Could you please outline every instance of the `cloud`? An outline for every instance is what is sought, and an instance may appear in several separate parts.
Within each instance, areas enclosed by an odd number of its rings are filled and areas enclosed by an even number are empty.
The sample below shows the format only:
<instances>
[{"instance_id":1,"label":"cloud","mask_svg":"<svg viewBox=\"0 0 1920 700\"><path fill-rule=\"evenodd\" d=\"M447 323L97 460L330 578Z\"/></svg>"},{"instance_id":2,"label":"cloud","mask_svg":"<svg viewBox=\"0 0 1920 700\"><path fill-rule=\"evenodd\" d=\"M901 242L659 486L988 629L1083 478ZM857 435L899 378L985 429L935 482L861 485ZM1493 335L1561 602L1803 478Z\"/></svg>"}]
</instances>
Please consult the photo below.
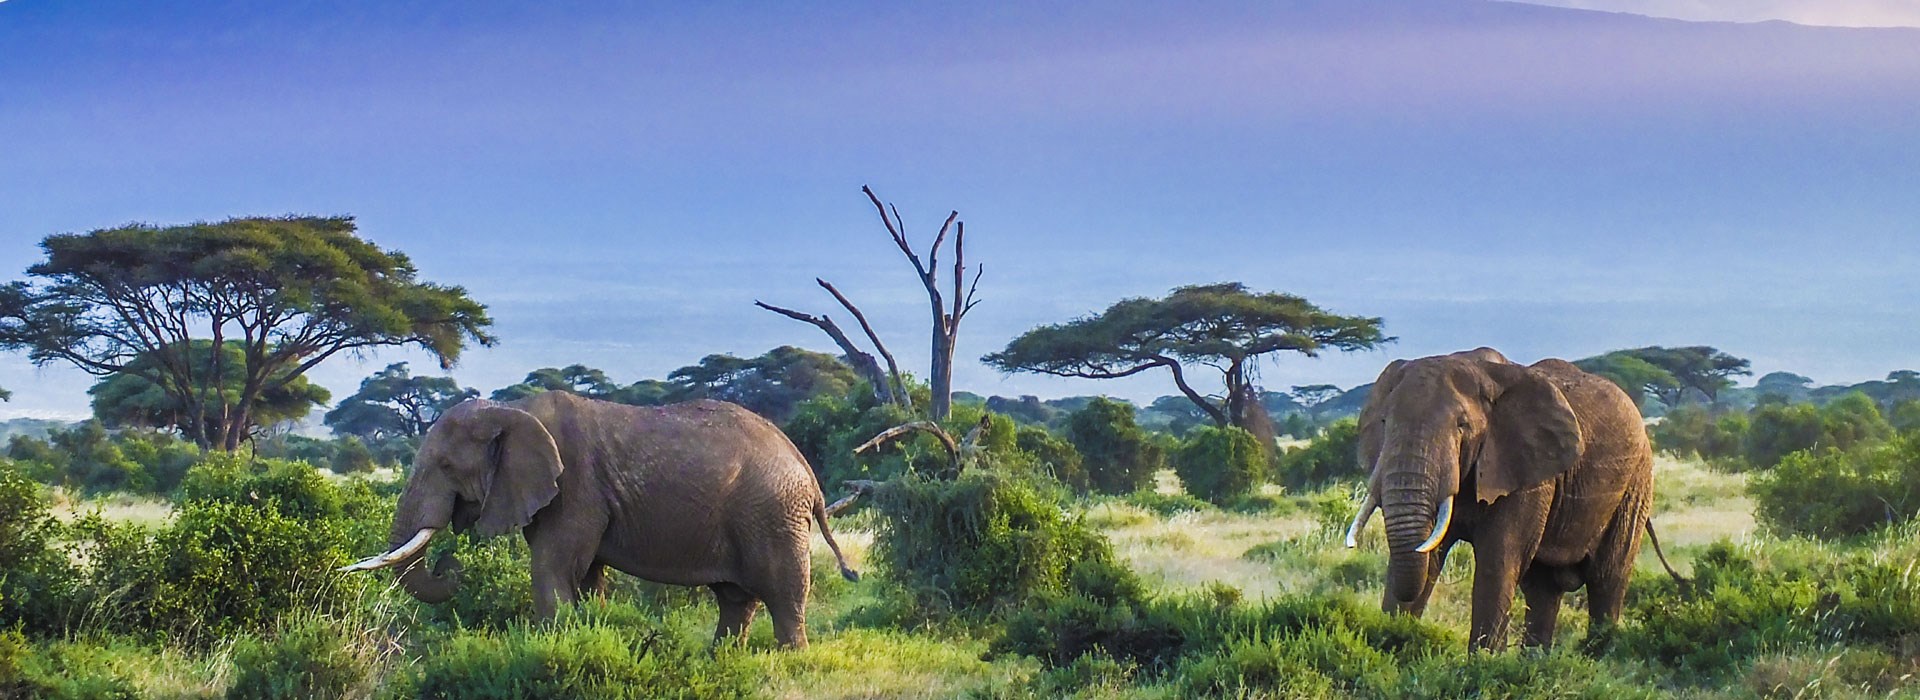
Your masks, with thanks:
<instances>
[{"instance_id":1,"label":"cloud","mask_svg":"<svg viewBox=\"0 0 1920 700\"><path fill-rule=\"evenodd\" d=\"M1920 27L1920 0L1517 0L1530 4L1613 12L1620 12L1695 21L1757 22L1771 20L1782 20L1807 25L1853 27Z\"/></svg>"}]
</instances>

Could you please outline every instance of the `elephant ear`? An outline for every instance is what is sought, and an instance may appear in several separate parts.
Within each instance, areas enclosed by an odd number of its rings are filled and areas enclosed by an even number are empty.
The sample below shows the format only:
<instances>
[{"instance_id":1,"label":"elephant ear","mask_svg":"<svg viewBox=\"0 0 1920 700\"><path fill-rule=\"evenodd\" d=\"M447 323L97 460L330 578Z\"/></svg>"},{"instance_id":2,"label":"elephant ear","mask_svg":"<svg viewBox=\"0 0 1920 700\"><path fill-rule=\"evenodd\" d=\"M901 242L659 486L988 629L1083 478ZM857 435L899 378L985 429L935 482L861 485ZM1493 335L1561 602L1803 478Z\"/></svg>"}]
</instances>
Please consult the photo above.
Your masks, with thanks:
<instances>
[{"instance_id":1,"label":"elephant ear","mask_svg":"<svg viewBox=\"0 0 1920 700\"><path fill-rule=\"evenodd\" d=\"M558 492L557 480L563 469L556 442L551 434L535 416L517 408L495 405L481 409L476 419L494 433L489 454L491 465L483 482L481 502L475 527L479 535L486 537L502 534L527 525L535 514L553 500Z\"/></svg>"},{"instance_id":2,"label":"elephant ear","mask_svg":"<svg viewBox=\"0 0 1920 700\"><path fill-rule=\"evenodd\" d=\"M1502 496L1535 486L1568 471L1580 458L1582 441L1580 426L1571 406L1562 392L1543 375L1527 367L1491 363L1483 366L1499 388L1490 412L1489 426L1477 463L1476 499L1489 504Z\"/></svg>"},{"instance_id":3,"label":"elephant ear","mask_svg":"<svg viewBox=\"0 0 1920 700\"><path fill-rule=\"evenodd\" d=\"M1402 378L1407 360L1395 360L1384 369L1369 392L1368 398L1359 418L1359 432L1357 442L1357 456L1361 467L1372 470L1383 447L1384 435L1383 419L1387 399Z\"/></svg>"}]
</instances>

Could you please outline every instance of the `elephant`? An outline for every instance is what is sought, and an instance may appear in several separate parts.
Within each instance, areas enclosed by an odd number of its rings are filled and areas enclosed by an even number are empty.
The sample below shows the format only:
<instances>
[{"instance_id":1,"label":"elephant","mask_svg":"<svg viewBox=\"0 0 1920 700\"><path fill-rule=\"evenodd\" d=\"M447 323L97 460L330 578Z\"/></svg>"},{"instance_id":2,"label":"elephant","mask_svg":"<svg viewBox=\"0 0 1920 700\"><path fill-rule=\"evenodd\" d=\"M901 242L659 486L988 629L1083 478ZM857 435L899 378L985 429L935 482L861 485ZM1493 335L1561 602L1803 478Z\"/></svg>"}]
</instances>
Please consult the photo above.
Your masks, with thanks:
<instances>
[{"instance_id":1,"label":"elephant","mask_svg":"<svg viewBox=\"0 0 1920 700\"><path fill-rule=\"evenodd\" d=\"M425 434L395 512L389 551L342 568L355 571L397 567L401 586L417 599L434 604L450 599L459 585L459 564L448 554L436 560L430 572L423 564L424 550L434 534L449 527L489 537L520 529L530 549L534 606L540 618L550 618L560 604L576 602L585 590L603 590L606 566L660 583L710 587L720 610L715 642L744 633L763 600L772 618L777 642L792 649L806 646L805 611L811 584L810 527L818 525L845 578L857 581L828 525L823 495L805 458L775 425L735 404L706 399L659 407L638 407L590 399L565 392L545 392L505 404L474 398L450 408Z\"/></svg>"},{"instance_id":2,"label":"elephant","mask_svg":"<svg viewBox=\"0 0 1920 700\"><path fill-rule=\"evenodd\" d=\"M1349 548L1374 511L1383 511L1389 556L1382 610L1419 616L1426 607L1450 548L1457 542L1471 542L1475 561L1469 648L1496 652L1505 647L1510 609L1517 587L1526 599L1525 645L1550 647L1563 594L1587 586L1591 638L1605 633L1620 616L1644 526L1651 535L1652 457L1647 433L1636 405L1616 384L1556 358L1519 366L1491 348L1394 362L1382 370L1361 413L1357 450L1361 465L1371 469L1365 498L1346 535Z\"/></svg>"}]
</instances>

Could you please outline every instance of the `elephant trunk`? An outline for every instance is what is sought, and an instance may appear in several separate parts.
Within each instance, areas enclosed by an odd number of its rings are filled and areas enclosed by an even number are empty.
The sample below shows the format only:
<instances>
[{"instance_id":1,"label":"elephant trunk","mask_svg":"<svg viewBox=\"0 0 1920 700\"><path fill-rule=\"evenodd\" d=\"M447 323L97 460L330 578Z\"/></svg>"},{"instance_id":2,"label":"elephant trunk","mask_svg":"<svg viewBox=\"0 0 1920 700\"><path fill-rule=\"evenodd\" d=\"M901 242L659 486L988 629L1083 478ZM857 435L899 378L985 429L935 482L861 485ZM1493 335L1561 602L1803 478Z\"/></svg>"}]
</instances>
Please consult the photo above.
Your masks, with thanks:
<instances>
[{"instance_id":1,"label":"elephant trunk","mask_svg":"<svg viewBox=\"0 0 1920 700\"><path fill-rule=\"evenodd\" d=\"M430 572L424 562L424 553L420 553L396 563L399 583L406 592L421 602L432 604L443 603L452 598L459 588L461 567L457 559L450 554L444 554L435 560Z\"/></svg>"},{"instance_id":2,"label":"elephant trunk","mask_svg":"<svg viewBox=\"0 0 1920 700\"><path fill-rule=\"evenodd\" d=\"M1435 524L1436 488L1422 473L1388 474L1383 481L1384 491L1382 502L1389 553L1386 596L1383 606L1388 612L1412 611L1419 597L1426 590L1430 554L1421 548L1433 534Z\"/></svg>"}]
</instances>

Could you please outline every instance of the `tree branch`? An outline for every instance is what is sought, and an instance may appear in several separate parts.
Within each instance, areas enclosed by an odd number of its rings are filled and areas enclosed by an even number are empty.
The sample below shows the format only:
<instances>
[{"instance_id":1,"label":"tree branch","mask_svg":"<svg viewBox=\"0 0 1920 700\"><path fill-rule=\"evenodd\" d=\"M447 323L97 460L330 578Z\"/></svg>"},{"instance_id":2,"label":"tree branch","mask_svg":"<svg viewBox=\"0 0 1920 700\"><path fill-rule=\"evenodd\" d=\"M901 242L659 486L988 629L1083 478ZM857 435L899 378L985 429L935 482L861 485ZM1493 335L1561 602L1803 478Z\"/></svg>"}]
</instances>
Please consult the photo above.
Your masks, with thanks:
<instances>
[{"instance_id":1,"label":"tree branch","mask_svg":"<svg viewBox=\"0 0 1920 700\"><path fill-rule=\"evenodd\" d=\"M899 405L912 411L912 402L911 397L905 386L895 358L879 338L864 314L843 294L835 286L821 278L816 278L816 283L830 293L857 321L865 334L881 356L886 361L890 380Z\"/></svg>"},{"instance_id":2,"label":"tree branch","mask_svg":"<svg viewBox=\"0 0 1920 700\"><path fill-rule=\"evenodd\" d=\"M863 375L872 384L879 399L886 403L894 403L886 378L880 375L879 368L872 355L860 350L830 318L824 315L814 316L788 309L767 304L756 300L755 305L759 307L817 327L830 336L848 356L856 371Z\"/></svg>"}]
</instances>

